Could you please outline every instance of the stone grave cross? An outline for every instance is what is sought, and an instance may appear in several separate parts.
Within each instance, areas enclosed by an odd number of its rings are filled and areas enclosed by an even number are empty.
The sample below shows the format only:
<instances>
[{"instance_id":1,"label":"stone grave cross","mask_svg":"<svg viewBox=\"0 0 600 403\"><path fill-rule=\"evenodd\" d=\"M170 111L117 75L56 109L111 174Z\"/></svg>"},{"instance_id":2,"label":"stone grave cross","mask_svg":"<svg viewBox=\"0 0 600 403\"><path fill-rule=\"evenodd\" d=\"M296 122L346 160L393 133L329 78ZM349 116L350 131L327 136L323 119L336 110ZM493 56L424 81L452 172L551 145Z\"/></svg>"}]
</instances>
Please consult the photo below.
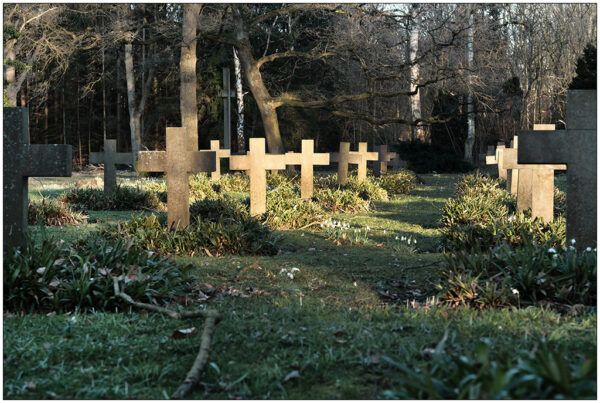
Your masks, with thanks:
<instances>
[{"instance_id":1,"label":"stone grave cross","mask_svg":"<svg viewBox=\"0 0 600 403\"><path fill-rule=\"evenodd\" d=\"M574 238L580 248L596 245L597 227L597 90L568 90L567 95L567 130L519 132L518 164L567 164L567 210L566 214L567 228L567 242Z\"/></svg>"},{"instance_id":2,"label":"stone grave cross","mask_svg":"<svg viewBox=\"0 0 600 403\"><path fill-rule=\"evenodd\" d=\"M367 152L367 142L359 142L358 151L350 151L350 142L340 142L340 147L339 152L331 153L330 162L338 162L338 184L342 185L346 184L348 176L348 164L358 164L357 178L360 180L365 180L367 170L366 166L368 160L374 161L378 160L378 152Z\"/></svg>"},{"instance_id":3,"label":"stone grave cross","mask_svg":"<svg viewBox=\"0 0 600 403\"><path fill-rule=\"evenodd\" d=\"M108 196L114 193L116 186L116 164L127 164L134 165L134 159L132 153L120 153L116 152L116 147L117 143L116 139L104 139L104 152L91 152L89 157L90 163L95 164L104 163L104 194Z\"/></svg>"},{"instance_id":4,"label":"stone grave cross","mask_svg":"<svg viewBox=\"0 0 600 403\"><path fill-rule=\"evenodd\" d=\"M495 150L495 154L486 156L486 165L498 165L498 176L502 179L507 180L507 172L503 164L503 158L502 154L505 148L504 142L499 142Z\"/></svg>"},{"instance_id":5,"label":"stone grave cross","mask_svg":"<svg viewBox=\"0 0 600 403\"><path fill-rule=\"evenodd\" d=\"M314 140L310 139L302 140L302 152L300 153L289 152L285 154L286 165L301 165L301 199L310 199L313 194L313 165L329 165L330 161L329 162L330 157L329 153L314 153Z\"/></svg>"},{"instance_id":6,"label":"stone grave cross","mask_svg":"<svg viewBox=\"0 0 600 403\"><path fill-rule=\"evenodd\" d=\"M246 155L231 155L230 160L230 170L245 170L250 177L250 214L253 216L262 214L266 212L266 170L275 169L285 169L286 162L284 154L265 154L265 138L249 138L249 150Z\"/></svg>"},{"instance_id":7,"label":"stone grave cross","mask_svg":"<svg viewBox=\"0 0 600 403\"><path fill-rule=\"evenodd\" d=\"M211 173L211 181L217 181L221 177L220 168L220 159L225 158L230 158L230 149L220 149L220 140L210 140L210 151L214 151L216 154L216 170Z\"/></svg>"},{"instance_id":8,"label":"stone grave cross","mask_svg":"<svg viewBox=\"0 0 600 403\"><path fill-rule=\"evenodd\" d=\"M388 152L388 145L378 145L377 148L378 156L378 160L374 166L374 175L379 176L383 173L387 173L388 163L399 155L395 152Z\"/></svg>"},{"instance_id":9,"label":"stone grave cross","mask_svg":"<svg viewBox=\"0 0 600 403\"><path fill-rule=\"evenodd\" d=\"M551 222L554 217L554 211L553 207L554 199L554 170L566 170L565 164L520 164L517 162L519 137L515 136L513 140L513 148L505 149L503 154L504 158L504 165L509 172L508 184L512 193L517 195L517 206L519 210L524 210L531 209L532 217L537 217L542 219L546 222Z\"/></svg>"},{"instance_id":10,"label":"stone grave cross","mask_svg":"<svg viewBox=\"0 0 600 403\"><path fill-rule=\"evenodd\" d=\"M188 151L187 128L166 128L166 151L144 151L138 152L138 166L140 171L147 172L165 172L167 177L167 198L168 224L170 228L185 227L189 226L189 173L212 172L216 167L216 154L212 151Z\"/></svg>"},{"instance_id":11,"label":"stone grave cross","mask_svg":"<svg viewBox=\"0 0 600 403\"><path fill-rule=\"evenodd\" d=\"M28 205L28 177L70 177L72 172L72 146L64 144L41 145L37 144L29 144L28 108L4 107L3 111L3 229L4 243L17 246L25 244L25 233L27 229Z\"/></svg>"}]
</instances>

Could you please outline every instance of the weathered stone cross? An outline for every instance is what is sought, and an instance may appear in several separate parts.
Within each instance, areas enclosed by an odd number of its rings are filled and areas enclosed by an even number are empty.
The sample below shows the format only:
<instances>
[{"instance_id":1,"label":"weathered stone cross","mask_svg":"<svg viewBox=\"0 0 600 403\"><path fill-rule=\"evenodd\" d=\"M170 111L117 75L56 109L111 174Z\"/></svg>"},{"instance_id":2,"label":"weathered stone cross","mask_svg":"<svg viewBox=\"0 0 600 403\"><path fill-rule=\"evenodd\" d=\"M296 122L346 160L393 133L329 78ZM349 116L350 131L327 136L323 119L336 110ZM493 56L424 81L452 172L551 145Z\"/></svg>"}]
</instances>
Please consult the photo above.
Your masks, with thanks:
<instances>
[{"instance_id":1,"label":"weathered stone cross","mask_svg":"<svg viewBox=\"0 0 600 403\"><path fill-rule=\"evenodd\" d=\"M220 149L220 144L219 140L210 140L210 151L214 151L216 154L216 170L211 173L211 181L217 181L221 177L220 168L220 159L225 158L230 158L230 149Z\"/></svg>"},{"instance_id":2,"label":"weathered stone cross","mask_svg":"<svg viewBox=\"0 0 600 403\"><path fill-rule=\"evenodd\" d=\"M3 227L4 243L17 246L25 244L25 233L27 229L28 205L28 177L70 177L72 172L72 146L64 144L43 145L35 144L29 144L28 108L4 107L3 112L3 197Z\"/></svg>"},{"instance_id":3,"label":"weathered stone cross","mask_svg":"<svg viewBox=\"0 0 600 403\"><path fill-rule=\"evenodd\" d=\"M149 172L165 172L167 176L167 199L168 223L170 228L185 227L189 226L189 173L212 172L216 167L216 154L212 151L188 151L187 128L166 128L166 151L143 151L138 153L138 166L140 171Z\"/></svg>"},{"instance_id":4,"label":"weathered stone cross","mask_svg":"<svg viewBox=\"0 0 600 403\"><path fill-rule=\"evenodd\" d=\"M116 186L116 164L134 164L132 153L120 153L116 152L117 141L114 139L104 139L104 152L91 152L89 157L90 163L95 164L104 163L104 195L110 195L114 193Z\"/></svg>"},{"instance_id":5,"label":"weathered stone cross","mask_svg":"<svg viewBox=\"0 0 600 403\"><path fill-rule=\"evenodd\" d=\"M518 164L517 160L519 141L518 135L513 138L513 148L505 149L503 154L504 158L504 165L509 172L508 184L512 193L517 195L517 207L521 210L531 209L532 217L537 217L542 219L546 222L551 222L553 219L554 211L553 207L554 199L554 170L563 170L567 167L563 164Z\"/></svg>"},{"instance_id":6,"label":"weathered stone cross","mask_svg":"<svg viewBox=\"0 0 600 403\"><path fill-rule=\"evenodd\" d=\"M374 175L378 177L383 173L387 173L388 163L399 155L395 152L388 152L388 145L380 145L376 147L378 154L378 160L374 166Z\"/></svg>"},{"instance_id":7,"label":"weathered stone cross","mask_svg":"<svg viewBox=\"0 0 600 403\"><path fill-rule=\"evenodd\" d=\"M597 90L568 90L567 95L567 130L519 132L518 163L523 164L567 164L567 234L568 240L575 239L579 247L596 246L597 227Z\"/></svg>"},{"instance_id":8,"label":"weathered stone cross","mask_svg":"<svg viewBox=\"0 0 600 403\"><path fill-rule=\"evenodd\" d=\"M499 142L495 150L495 154L486 156L486 165L498 165L498 174L499 178L507 180L507 172L503 165L503 159L502 154L505 148L504 142Z\"/></svg>"},{"instance_id":9,"label":"weathered stone cross","mask_svg":"<svg viewBox=\"0 0 600 403\"><path fill-rule=\"evenodd\" d=\"M302 140L302 152L300 153L289 152L285 154L285 161L286 165L301 165L301 199L310 199L313 194L313 165L329 165L330 161L330 157L329 153L314 153L314 140L310 139Z\"/></svg>"},{"instance_id":10,"label":"weathered stone cross","mask_svg":"<svg viewBox=\"0 0 600 403\"><path fill-rule=\"evenodd\" d=\"M366 179L367 165L367 160L378 161L378 152L367 152L367 142L360 142L358 148L358 152L350 152L350 142L340 142L340 147L339 152L331 153L330 162L338 162L338 184L343 185L347 183L348 173L348 164L358 164L357 178L360 180Z\"/></svg>"},{"instance_id":11,"label":"weathered stone cross","mask_svg":"<svg viewBox=\"0 0 600 403\"><path fill-rule=\"evenodd\" d=\"M245 170L250 177L250 214L254 216L262 214L266 212L266 170L273 169L285 169L286 162L285 159L285 154L265 154L265 138L249 138L249 152L245 155L231 155L230 160L230 170Z\"/></svg>"}]
</instances>

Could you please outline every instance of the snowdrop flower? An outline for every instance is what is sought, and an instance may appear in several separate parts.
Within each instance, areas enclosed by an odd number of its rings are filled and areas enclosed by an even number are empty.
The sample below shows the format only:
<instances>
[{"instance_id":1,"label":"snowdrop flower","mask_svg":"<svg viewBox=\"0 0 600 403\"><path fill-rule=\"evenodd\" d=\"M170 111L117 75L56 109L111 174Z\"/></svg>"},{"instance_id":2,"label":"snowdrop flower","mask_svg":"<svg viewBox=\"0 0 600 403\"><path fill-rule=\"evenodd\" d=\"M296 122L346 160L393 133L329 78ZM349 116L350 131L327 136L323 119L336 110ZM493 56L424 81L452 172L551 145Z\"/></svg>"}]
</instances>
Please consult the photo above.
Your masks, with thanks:
<instances>
[{"instance_id":1,"label":"snowdrop flower","mask_svg":"<svg viewBox=\"0 0 600 403\"><path fill-rule=\"evenodd\" d=\"M293 273L297 271L298 271L300 270L296 267L294 267L290 269L291 273Z\"/></svg>"},{"instance_id":2,"label":"snowdrop flower","mask_svg":"<svg viewBox=\"0 0 600 403\"><path fill-rule=\"evenodd\" d=\"M399 239L398 235L397 237L396 235L395 240L398 241Z\"/></svg>"},{"instance_id":3,"label":"snowdrop flower","mask_svg":"<svg viewBox=\"0 0 600 403\"><path fill-rule=\"evenodd\" d=\"M405 241L406 239L403 235L401 238L401 241Z\"/></svg>"},{"instance_id":4,"label":"snowdrop flower","mask_svg":"<svg viewBox=\"0 0 600 403\"><path fill-rule=\"evenodd\" d=\"M554 254L553 256L553 260L559 259L558 258L558 254Z\"/></svg>"},{"instance_id":5,"label":"snowdrop flower","mask_svg":"<svg viewBox=\"0 0 600 403\"><path fill-rule=\"evenodd\" d=\"M285 273L287 273L287 270L284 268L283 267L280 271L280 274Z\"/></svg>"},{"instance_id":6,"label":"snowdrop flower","mask_svg":"<svg viewBox=\"0 0 600 403\"><path fill-rule=\"evenodd\" d=\"M370 230L369 226L366 226L366 230L369 231Z\"/></svg>"},{"instance_id":7,"label":"snowdrop flower","mask_svg":"<svg viewBox=\"0 0 600 403\"><path fill-rule=\"evenodd\" d=\"M386 234L386 230L383 230L383 233Z\"/></svg>"},{"instance_id":8,"label":"snowdrop flower","mask_svg":"<svg viewBox=\"0 0 600 403\"><path fill-rule=\"evenodd\" d=\"M556 253L556 252L555 248L549 248L548 251L548 253Z\"/></svg>"},{"instance_id":9,"label":"snowdrop flower","mask_svg":"<svg viewBox=\"0 0 600 403\"><path fill-rule=\"evenodd\" d=\"M516 289L511 289L512 293L515 295L519 295L519 291Z\"/></svg>"},{"instance_id":10,"label":"snowdrop flower","mask_svg":"<svg viewBox=\"0 0 600 403\"><path fill-rule=\"evenodd\" d=\"M592 251L591 247L587 247L586 250L587 252L591 252Z\"/></svg>"},{"instance_id":11,"label":"snowdrop flower","mask_svg":"<svg viewBox=\"0 0 600 403\"><path fill-rule=\"evenodd\" d=\"M576 241L573 237L573 239L571 239L571 243L573 246L576 242Z\"/></svg>"},{"instance_id":12,"label":"snowdrop flower","mask_svg":"<svg viewBox=\"0 0 600 403\"><path fill-rule=\"evenodd\" d=\"M290 279L294 279L294 275L291 273L287 273L287 274Z\"/></svg>"}]
</instances>

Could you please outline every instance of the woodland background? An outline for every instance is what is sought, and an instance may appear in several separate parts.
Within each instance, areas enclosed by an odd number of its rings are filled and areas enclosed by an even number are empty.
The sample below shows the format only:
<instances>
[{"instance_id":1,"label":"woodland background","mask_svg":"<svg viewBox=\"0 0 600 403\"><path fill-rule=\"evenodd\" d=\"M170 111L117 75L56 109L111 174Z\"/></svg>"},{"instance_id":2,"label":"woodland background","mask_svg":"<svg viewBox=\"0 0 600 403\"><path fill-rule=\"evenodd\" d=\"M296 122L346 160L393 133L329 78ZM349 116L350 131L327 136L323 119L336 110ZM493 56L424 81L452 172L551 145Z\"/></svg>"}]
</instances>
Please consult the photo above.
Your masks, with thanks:
<instances>
[{"instance_id":1,"label":"woodland background","mask_svg":"<svg viewBox=\"0 0 600 403\"><path fill-rule=\"evenodd\" d=\"M596 4L341 4L4 4L3 8L4 82L4 105L29 106L31 143L71 143L76 166L86 163L90 151L100 151L104 138L117 138L119 151L164 148L165 127L182 125L182 116L191 128L196 120L199 149L208 149L210 139L223 138L222 67L230 67L232 88L236 88L236 65L243 92L243 121L232 99L232 151L244 151L246 138L266 136L270 152L298 149L302 138L314 138L319 151L335 151L339 141L368 141L371 145L417 140L445 147L468 161L475 161L490 143L511 138L518 130L531 129L534 123L564 123L566 90L575 75L576 63L588 43L596 44Z\"/></svg>"}]
</instances>

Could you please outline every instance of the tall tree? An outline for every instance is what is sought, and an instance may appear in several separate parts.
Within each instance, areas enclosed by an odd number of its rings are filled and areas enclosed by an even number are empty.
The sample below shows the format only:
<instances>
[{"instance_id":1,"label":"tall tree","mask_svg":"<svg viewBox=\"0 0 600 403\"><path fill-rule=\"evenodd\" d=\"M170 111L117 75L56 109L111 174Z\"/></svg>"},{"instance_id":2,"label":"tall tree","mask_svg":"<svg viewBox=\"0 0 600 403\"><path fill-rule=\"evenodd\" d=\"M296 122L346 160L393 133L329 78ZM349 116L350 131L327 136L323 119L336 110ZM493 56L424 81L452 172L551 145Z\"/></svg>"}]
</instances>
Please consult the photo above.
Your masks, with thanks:
<instances>
[{"instance_id":1,"label":"tall tree","mask_svg":"<svg viewBox=\"0 0 600 403\"><path fill-rule=\"evenodd\" d=\"M181 87L180 100L181 117L182 127L186 127L189 139L188 150L198 150L198 124L197 85L196 64L197 60L196 49L197 44L196 33L198 22L198 16L202 8L202 4L183 4L182 38L180 64Z\"/></svg>"},{"instance_id":2,"label":"tall tree","mask_svg":"<svg viewBox=\"0 0 600 403\"><path fill-rule=\"evenodd\" d=\"M472 87L473 83L472 77L474 53L473 50L473 5L469 3L468 8L469 22L467 38L467 64L469 73L468 84L468 96L467 100L468 116L467 115L468 124L467 137L465 143L465 153L464 158L466 161L473 162L473 146L475 142L475 125L474 102Z\"/></svg>"}]
</instances>

